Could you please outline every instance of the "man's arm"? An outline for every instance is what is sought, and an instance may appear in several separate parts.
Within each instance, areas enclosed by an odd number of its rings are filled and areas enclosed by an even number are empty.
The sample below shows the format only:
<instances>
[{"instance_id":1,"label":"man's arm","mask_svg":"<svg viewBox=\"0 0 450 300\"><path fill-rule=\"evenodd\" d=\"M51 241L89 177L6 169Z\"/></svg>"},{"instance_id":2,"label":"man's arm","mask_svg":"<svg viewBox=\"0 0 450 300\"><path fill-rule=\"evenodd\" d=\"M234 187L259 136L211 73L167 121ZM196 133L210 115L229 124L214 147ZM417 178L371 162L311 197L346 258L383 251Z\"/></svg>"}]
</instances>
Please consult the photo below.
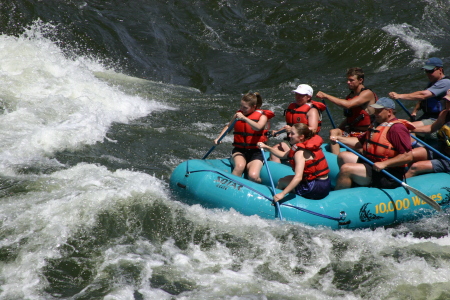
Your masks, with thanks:
<instances>
[{"instance_id":1,"label":"man's arm","mask_svg":"<svg viewBox=\"0 0 450 300\"><path fill-rule=\"evenodd\" d=\"M373 169L378 172L386 168L388 168L400 166L404 165L413 161L413 155L412 151L409 151L398 155L390 159L380 162L375 163Z\"/></svg>"},{"instance_id":2,"label":"man's arm","mask_svg":"<svg viewBox=\"0 0 450 300\"><path fill-rule=\"evenodd\" d=\"M418 100L425 100L429 98L434 96L434 94L428 90L424 90L420 91L417 91L412 93L406 94L399 94L395 92L390 92L389 95L390 98L395 100L399 99L406 100L413 100L411 101Z\"/></svg>"},{"instance_id":3,"label":"man's arm","mask_svg":"<svg viewBox=\"0 0 450 300\"><path fill-rule=\"evenodd\" d=\"M414 129L412 132L417 133L432 133L438 130L446 123L446 119L449 109L444 109L446 110L441 111L437 120L430 125L425 125Z\"/></svg>"},{"instance_id":4,"label":"man's arm","mask_svg":"<svg viewBox=\"0 0 450 300\"><path fill-rule=\"evenodd\" d=\"M315 96L322 99L326 99L334 103L343 108L348 109L355 107L360 106L372 100L374 96L373 92L369 90L364 90L357 96L353 98L352 97L352 101L349 101L345 99L341 99L327 94L320 91Z\"/></svg>"}]
</instances>

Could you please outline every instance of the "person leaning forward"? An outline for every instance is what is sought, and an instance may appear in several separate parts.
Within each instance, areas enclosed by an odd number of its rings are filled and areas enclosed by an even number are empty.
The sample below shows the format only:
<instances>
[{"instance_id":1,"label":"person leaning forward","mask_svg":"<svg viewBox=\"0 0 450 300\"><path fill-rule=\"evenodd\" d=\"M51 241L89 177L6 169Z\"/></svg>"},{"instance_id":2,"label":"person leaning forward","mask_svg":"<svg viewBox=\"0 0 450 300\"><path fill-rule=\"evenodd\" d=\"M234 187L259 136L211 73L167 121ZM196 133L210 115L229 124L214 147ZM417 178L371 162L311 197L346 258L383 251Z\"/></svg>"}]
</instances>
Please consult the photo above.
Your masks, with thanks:
<instances>
[{"instance_id":1,"label":"person leaning forward","mask_svg":"<svg viewBox=\"0 0 450 300\"><path fill-rule=\"evenodd\" d=\"M370 89L364 86L364 73L362 69L358 67L348 69L347 74L347 84L350 92L344 100L320 91L315 96L322 99L326 99L343 108L344 108L344 116L346 117L338 127L330 130L330 136L358 136L367 130L371 122L370 116L373 112L369 105L376 103L377 98L376 94ZM340 151L340 147L337 143L331 142L331 152L337 155Z\"/></svg>"},{"instance_id":2,"label":"person leaning forward","mask_svg":"<svg viewBox=\"0 0 450 300\"><path fill-rule=\"evenodd\" d=\"M381 188L395 188L401 185L397 182L380 171L385 170L400 180L404 178L406 165L413 161L412 149L409 130L415 129L409 121L397 119L395 115L395 104L391 98L383 97L378 100L375 104L371 105L375 110L375 121L369 128L367 132L357 137L350 137L334 136L329 138L353 147L362 151L363 155L374 163L372 166L356 156L355 154L346 151L342 152L338 155L338 162L340 169L337 180L335 190L350 188L354 184L361 186L369 186Z\"/></svg>"},{"instance_id":3,"label":"person leaning forward","mask_svg":"<svg viewBox=\"0 0 450 300\"><path fill-rule=\"evenodd\" d=\"M443 109L445 107L450 109L450 104L447 100L447 104L442 105L441 101L450 88L450 78L444 75L443 63L441 59L436 57L432 57L427 60L422 68L425 72L429 82L425 90L423 90L405 94L399 94L395 92L390 92L389 97L394 100L401 99L403 100L418 101L411 115L411 116L415 117L418 110L422 110L424 114L413 123L417 128L426 125L431 125L437 118L439 114Z\"/></svg>"}]
</instances>

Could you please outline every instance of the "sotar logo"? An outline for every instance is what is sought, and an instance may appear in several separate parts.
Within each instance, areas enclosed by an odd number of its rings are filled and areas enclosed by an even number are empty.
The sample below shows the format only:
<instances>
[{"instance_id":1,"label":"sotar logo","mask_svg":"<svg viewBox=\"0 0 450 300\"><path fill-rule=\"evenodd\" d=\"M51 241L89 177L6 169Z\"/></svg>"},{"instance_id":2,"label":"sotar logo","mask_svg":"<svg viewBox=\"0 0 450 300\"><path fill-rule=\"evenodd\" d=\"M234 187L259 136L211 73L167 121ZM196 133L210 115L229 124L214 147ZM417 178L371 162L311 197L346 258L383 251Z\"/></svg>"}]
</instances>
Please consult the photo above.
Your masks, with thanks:
<instances>
[{"instance_id":1,"label":"sotar logo","mask_svg":"<svg viewBox=\"0 0 450 300\"><path fill-rule=\"evenodd\" d=\"M244 186L239 184L229 179L219 176L213 181L216 182L216 187L226 190L229 188L237 189L239 191Z\"/></svg>"}]
</instances>

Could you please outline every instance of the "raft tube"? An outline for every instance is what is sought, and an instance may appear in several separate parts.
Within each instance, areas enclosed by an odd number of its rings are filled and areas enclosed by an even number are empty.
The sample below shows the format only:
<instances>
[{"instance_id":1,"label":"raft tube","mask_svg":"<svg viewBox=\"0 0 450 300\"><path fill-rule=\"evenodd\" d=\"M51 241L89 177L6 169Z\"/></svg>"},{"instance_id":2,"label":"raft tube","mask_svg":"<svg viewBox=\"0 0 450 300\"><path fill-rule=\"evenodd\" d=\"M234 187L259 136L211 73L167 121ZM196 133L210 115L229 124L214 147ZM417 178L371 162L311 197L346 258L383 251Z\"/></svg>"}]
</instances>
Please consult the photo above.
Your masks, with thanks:
<instances>
[{"instance_id":1,"label":"raft tube","mask_svg":"<svg viewBox=\"0 0 450 300\"><path fill-rule=\"evenodd\" d=\"M347 228L351 229L364 228L373 228L402 222L416 220L439 213L414 194L402 187L391 189L384 189L368 187L357 187L355 188L333 191L326 197L320 200L312 200L290 193L280 203L281 214L284 221L298 222L313 226L324 226L334 229ZM190 204L199 204L207 208L233 209L244 215L257 215L263 218L271 219L278 218L278 213L272 202L272 195L270 177L264 166L261 171L262 184L250 181L245 178L232 175L232 167L230 158L225 159L191 160L186 161L177 166L170 177L170 189L184 202ZM424 193L439 204L444 209L450 204L450 173L431 173L417 176L408 179L407 184ZM275 185L284 176L293 174L292 169L286 165L269 161L268 165ZM323 147L329 165L332 184L333 188L339 171L337 163L336 155L330 153Z\"/></svg>"}]
</instances>

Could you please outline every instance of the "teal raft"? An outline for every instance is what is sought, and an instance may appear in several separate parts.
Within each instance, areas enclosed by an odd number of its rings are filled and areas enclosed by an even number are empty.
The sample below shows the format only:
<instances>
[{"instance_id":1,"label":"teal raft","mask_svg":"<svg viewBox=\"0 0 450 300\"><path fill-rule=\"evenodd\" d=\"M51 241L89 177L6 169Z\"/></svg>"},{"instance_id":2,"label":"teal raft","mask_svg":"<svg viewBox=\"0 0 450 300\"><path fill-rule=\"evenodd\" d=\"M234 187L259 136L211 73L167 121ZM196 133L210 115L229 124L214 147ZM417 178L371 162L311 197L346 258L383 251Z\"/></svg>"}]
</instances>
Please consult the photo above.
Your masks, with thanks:
<instances>
[{"instance_id":1,"label":"teal raft","mask_svg":"<svg viewBox=\"0 0 450 300\"><path fill-rule=\"evenodd\" d=\"M294 194L288 194L280 204L281 215L285 221L298 222L313 226L324 226L334 229L347 228L351 229L362 228L371 228L415 220L438 213L431 206L403 187L399 187L395 189L384 189L364 187L358 187L349 189L333 191L325 198L321 200L310 200ZM173 172L170 179L170 189L188 204L199 204L207 208L233 209L244 215L257 215L263 218L272 219L279 217L276 206L272 205L272 194L270 179L270 174L276 184L280 178L294 173L290 167L279 163L268 162L270 173L263 167L261 171L262 184L257 184L246 179L232 175L232 167L230 159L219 159L189 160L178 165ZM428 196L439 204L444 209L450 204L450 173L430 173L408 179L407 184ZM338 170L336 156L323 149L329 164L331 180L334 187Z\"/></svg>"}]
</instances>

